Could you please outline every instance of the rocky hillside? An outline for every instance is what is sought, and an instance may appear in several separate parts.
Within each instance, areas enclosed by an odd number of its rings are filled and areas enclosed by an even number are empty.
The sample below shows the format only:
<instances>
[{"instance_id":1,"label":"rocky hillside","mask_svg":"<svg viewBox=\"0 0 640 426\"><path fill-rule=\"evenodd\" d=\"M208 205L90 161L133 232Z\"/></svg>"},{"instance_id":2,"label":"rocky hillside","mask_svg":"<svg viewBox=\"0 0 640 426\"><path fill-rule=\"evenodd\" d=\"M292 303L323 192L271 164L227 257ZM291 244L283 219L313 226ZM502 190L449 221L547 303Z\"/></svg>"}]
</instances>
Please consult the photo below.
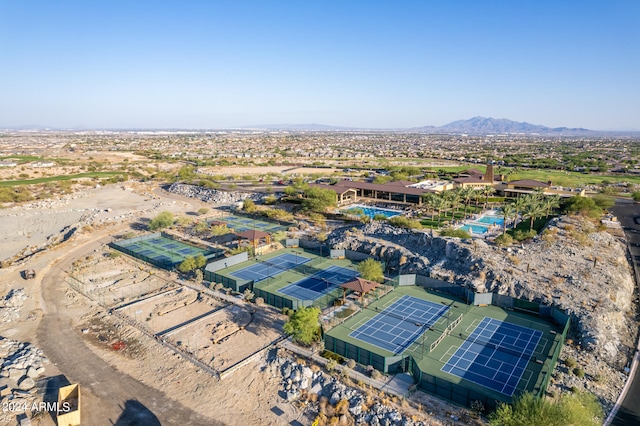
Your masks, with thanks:
<instances>
[{"instance_id":1,"label":"rocky hillside","mask_svg":"<svg viewBox=\"0 0 640 426\"><path fill-rule=\"evenodd\" d=\"M571 313L581 347L597 354L611 366L618 369L624 367L632 350L638 325L635 320L634 282L623 242L606 232L596 230L591 223L568 217L550 221L544 234L527 243L511 248L500 248L478 239L470 240L433 236L430 231L413 231L396 228L385 223L374 221L355 230L334 232L328 241L337 247L372 254L384 260L390 268L403 273L420 273L434 278L470 286L478 292L489 291L525 299L551 304L552 300Z\"/></svg>"}]
</instances>

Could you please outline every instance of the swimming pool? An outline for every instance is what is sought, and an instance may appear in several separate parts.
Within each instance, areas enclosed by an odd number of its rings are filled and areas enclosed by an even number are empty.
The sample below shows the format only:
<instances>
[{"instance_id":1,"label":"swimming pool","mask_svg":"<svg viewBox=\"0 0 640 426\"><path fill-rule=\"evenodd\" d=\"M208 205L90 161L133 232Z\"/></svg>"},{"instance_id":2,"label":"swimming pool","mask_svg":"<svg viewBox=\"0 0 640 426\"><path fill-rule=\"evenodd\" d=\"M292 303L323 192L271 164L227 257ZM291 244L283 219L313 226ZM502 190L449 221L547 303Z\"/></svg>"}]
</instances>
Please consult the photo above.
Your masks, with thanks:
<instances>
[{"instance_id":1,"label":"swimming pool","mask_svg":"<svg viewBox=\"0 0 640 426\"><path fill-rule=\"evenodd\" d=\"M468 224L470 225L464 225L458 229L460 229L469 232L472 234L484 234L488 232L488 228L484 226L478 225L474 225Z\"/></svg>"},{"instance_id":2,"label":"swimming pool","mask_svg":"<svg viewBox=\"0 0 640 426\"><path fill-rule=\"evenodd\" d=\"M497 225L501 226L504 222L504 218L496 216L482 216L475 221L476 222L483 223L491 225Z\"/></svg>"},{"instance_id":3,"label":"swimming pool","mask_svg":"<svg viewBox=\"0 0 640 426\"><path fill-rule=\"evenodd\" d=\"M346 209L341 210L343 213L352 214L351 212L355 209L363 210L363 214L373 219L377 215L383 215L388 218L400 215L401 212L393 210L361 205L354 205Z\"/></svg>"}]
</instances>

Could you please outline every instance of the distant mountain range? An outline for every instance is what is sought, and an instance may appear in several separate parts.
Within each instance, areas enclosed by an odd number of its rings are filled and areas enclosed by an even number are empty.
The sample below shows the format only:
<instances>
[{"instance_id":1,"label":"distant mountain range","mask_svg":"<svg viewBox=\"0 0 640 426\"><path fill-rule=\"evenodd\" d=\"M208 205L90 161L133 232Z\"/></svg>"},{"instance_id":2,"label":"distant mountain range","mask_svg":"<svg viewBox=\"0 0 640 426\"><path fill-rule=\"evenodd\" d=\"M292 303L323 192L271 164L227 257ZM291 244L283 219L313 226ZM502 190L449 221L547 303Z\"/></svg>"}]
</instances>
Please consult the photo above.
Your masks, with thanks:
<instances>
[{"instance_id":1,"label":"distant mountain range","mask_svg":"<svg viewBox=\"0 0 640 426\"><path fill-rule=\"evenodd\" d=\"M625 135L640 136L640 132L626 131L598 131L582 128L555 127L555 128L523 122L519 122L506 119L498 119L477 116L466 120L455 121L442 126L427 126L408 128L381 129L345 127L316 124L290 124L251 126L247 128L260 129L272 129L298 131L353 131L374 130L381 131L414 132L436 134L461 134L478 135L501 134L515 134L557 136L586 136L609 135Z\"/></svg>"},{"instance_id":2,"label":"distant mountain range","mask_svg":"<svg viewBox=\"0 0 640 426\"><path fill-rule=\"evenodd\" d=\"M493 134L530 134L553 135L566 135L570 136L585 135L585 136L606 133L582 128L572 128L562 127L552 128L541 125L537 125L524 122L518 122L506 119L498 119L482 117L477 116L467 120L458 120L445 125L437 127L433 126L424 126L411 129L415 131L429 133L443 133L466 134L482 135Z\"/></svg>"},{"instance_id":3,"label":"distant mountain range","mask_svg":"<svg viewBox=\"0 0 640 426\"><path fill-rule=\"evenodd\" d=\"M550 127L505 119L488 118L478 116L465 120L454 121L442 126L426 126L410 128L365 128L327 125L314 123L308 124L288 124L254 125L231 128L189 129L174 128L170 129L165 128L147 129L140 128L136 129L110 129L104 128L92 130L135 131L170 131L174 132L187 131L230 130L275 130L298 131L377 131L400 132L414 132L434 134L466 134L473 135L514 134L552 136L627 136L640 137L640 131L599 131L582 128ZM0 129L25 130L44 131L42 130L87 131L91 129L81 126L71 129L66 129L29 125L31 126L4 127L0 126Z\"/></svg>"}]
</instances>

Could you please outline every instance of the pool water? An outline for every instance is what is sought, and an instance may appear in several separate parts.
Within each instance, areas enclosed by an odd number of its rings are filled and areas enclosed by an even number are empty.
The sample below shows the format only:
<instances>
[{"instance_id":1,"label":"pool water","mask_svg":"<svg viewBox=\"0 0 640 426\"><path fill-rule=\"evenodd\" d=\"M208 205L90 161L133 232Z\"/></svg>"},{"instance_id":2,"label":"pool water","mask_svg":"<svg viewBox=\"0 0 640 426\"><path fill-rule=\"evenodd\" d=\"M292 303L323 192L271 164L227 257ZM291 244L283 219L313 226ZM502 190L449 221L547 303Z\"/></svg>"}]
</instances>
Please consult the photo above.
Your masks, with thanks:
<instances>
[{"instance_id":1,"label":"pool water","mask_svg":"<svg viewBox=\"0 0 640 426\"><path fill-rule=\"evenodd\" d=\"M347 209L342 210L342 212L350 214L354 209L359 209L363 211L365 215L373 219L377 215L383 215L388 218L400 215L402 213L397 211L393 210L386 209L368 206L356 205L351 206Z\"/></svg>"},{"instance_id":2,"label":"pool water","mask_svg":"<svg viewBox=\"0 0 640 426\"><path fill-rule=\"evenodd\" d=\"M484 226L478 225L463 225L463 226L458 229L460 229L464 230L473 234L483 234L487 232L488 232L488 228Z\"/></svg>"},{"instance_id":3,"label":"pool water","mask_svg":"<svg viewBox=\"0 0 640 426\"><path fill-rule=\"evenodd\" d=\"M499 225L501 226L504 222L504 218L495 216L482 216L476 220L476 222L488 224L493 225Z\"/></svg>"}]
</instances>

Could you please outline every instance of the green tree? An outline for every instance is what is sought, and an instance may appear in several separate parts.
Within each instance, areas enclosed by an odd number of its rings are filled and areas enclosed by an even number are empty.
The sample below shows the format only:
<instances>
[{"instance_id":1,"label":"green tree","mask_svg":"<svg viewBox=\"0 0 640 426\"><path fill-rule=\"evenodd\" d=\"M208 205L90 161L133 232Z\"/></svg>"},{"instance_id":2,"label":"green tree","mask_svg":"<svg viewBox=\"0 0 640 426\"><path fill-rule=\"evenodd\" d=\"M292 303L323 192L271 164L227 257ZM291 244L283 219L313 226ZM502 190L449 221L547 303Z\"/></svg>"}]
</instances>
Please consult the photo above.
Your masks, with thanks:
<instances>
[{"instance_id":1,"label":"green tree","mask_svg":"<svg viewBox=\"0 0 640 426\"><path fill-rule=\"evenodd\" d=\"M161 212L155 217L151 220L148 226L149 230L153 231L163 229L170 226L174 224L174 217L172 213L168 211Z\"/></svg>"},{"instance_id":2,"label":"green tree","mask_svg":"<svg viewBox=\"0 0 640 426\"><path fill-rule=\"evenodd\" d=\"M202 233L208 229L209 225L208 223L204 221L200 221L195 224L193 229L194 229L195 232L199 234Z\"/></svg>"},{"instance_id":3,"label":"green tree","mask_svg":"<svg viewBox=\"0 0 640 426\"><path fill-rule=\"evenodd\" d=\"M460 192L460 196L461 200L465 203L464 217L467 218L467 211L470 205L470 203L473 198L475 194L475 190L473 187L469 186L467 187L463 187L461 191Z\"/></svg>"},{"instance_id":4,"label":"green tree","mask_svg":"<svg viewBox=\"0 0 640 426\"><path fill-rule=\"evenodd\" d=\"M194 261L195 261L196 268L203 268L207 264L205 256L201 253L200 253L195 257Z\"/></svg>"},{"instance_id":5,"label":"green tree","mask_svg":"<svg viewBox=\"0 0 640 426\"><path fill-rule=\"evenodd\" d=\"M360 274L363 278L367 280L374 281L382 283L384 280L383 267L382 263L370 258L359 263L357 268Z\"/></svg>"},{"instance_id":6,"label":"green tree","mask_svg":"<svg viewBox=\"0 0 640 426\"><path fill-rule=\"evenodd\" d=\"M511 219L515 214L516 213L515 208L513 203L505 203L500 209L502 215L504 220L503 223L503 234L507 233L506 232L506 225L509 219Z\"/></svg>"},{"instance_id":7,"label":"green tree","mask_svg":"<svg viewBox=\"0 0 640 426\"><path fill-rule=\"evenodd\" d=\"M320 213L325 212L327 208L335 206L337 201L335 192L331 190L322 188L310 187L304 191L304 198L302 201L302 207L306 210Z\"/></svg>"},{"instance_id":8,"label":"green tree","mask_svg":"<svg viewBox=\"0 0 640 426\"><path fill-rule=\"evenodd\" d=\"M217 225L211 227L210 232L212 236L221 236L230 233L230 229L225 225Z\"/></svg>"},{"instance_id":9,"label":"green tree","mask_svg":"<svg viewBox=\"0 0 640 426\"><path fill-rule=\"evenodd\" d=\"M594 195L592 198L596 205L601 208L601 209L606 210L614 206L615 204L615 199L609 196L608 196L601 194L597 194L599 195Z\"/></svg>"},{"instance_id":10,"label":"green tree","mask_svg":"<svg viewBox=\"0 0 640 426\"><path fill-rule=\"evenodd\" d=\"M445 198L441 196L434 199L434 209L438 211L438 227L440 227L442 212L446 210L449 206L449 201Z\"/></svg>"},{"instance_id":11,"label":"green tree","mask_svg":"<svg viewBox=\"0 0 640 426\"><path fill-rule=\"evenodd\" d=\"M257 211L257 206L256 208L255 202L249 199L245 199L243 203L243 210L248 213L253 213Z\"/></svg>"},{"instance_id":12,"label":"green tree","mask_svg":"<svg viewBox=\"0 0 640 426\"><path fill-rule=\"evenodd\" d=\"M633 199L636 202L640 202L640 191L635 191L631 194Z\"/></svg>"},{"instance_id":13,"label":"green tree","mask_svg":"<svg viewBox=\"0 0 640 426\"><path fill-rule=\"evenodd\" d=\"M488 205L488 201L489 197L495 193L497 191L491 186L485 186L485 187L481 189L481 193L485 196L485 203L484 208L486 209Z\"/></svg>"},{"instance_id":14,"label":"green tree","mask_svg":"<svg viewBox=\"0 0 640 426\"><path fill-rule=\"evenodd\" d=\"M320 327L319 320L320 309L316 307L303 307L290 314L289 319L284 325L283 329L285 333L291 335L294 340L307 346L320 337Z\"/></svg>"},{"instance_id":15,"label":"green tree","mask_svg":"<svg viewBox=\"0 0 640 426\"><path fill-rule=\"evenodd\" d=\"M577 196L575 196L568 199L565 204L565 212L579 214L583 216L598 217L602 214L602 210L595 202L592 198Z\"/></svg>"},{"instance_id":16,"label":"green tree","mask_svg":"<svg viewBox=\"0 0 640 426\"><path fill-rule=\"evenodd\" d=\"M534 195L526 198L526 203L522 212L523 217L530 218L530 225L529 229L533 229L533 226L535 219L544 215L544 210L540 199Z\"/></svg>"},{"instance_id":17,"label":"green tree","mask_svg":"<svg viewBox=\"0 0 640 426\"><path fill-rule=\"evenodd\" d=\"M284 192L288 197L292 197L297 195L298 194L298 190L293 186L288 186L284 188Z\"/></svg>"},{"instance_id":18,"label":"green tree","mask_svg":"<svg viewBox=\"0 0 640 426\"><path fill-rule=\"evenodd\" d=\"M195 258L191 256L187 256L178 266L178 270L183 273L188 273L192 271L197 268L197 266Z\"/></svg>"}]
</instances>

